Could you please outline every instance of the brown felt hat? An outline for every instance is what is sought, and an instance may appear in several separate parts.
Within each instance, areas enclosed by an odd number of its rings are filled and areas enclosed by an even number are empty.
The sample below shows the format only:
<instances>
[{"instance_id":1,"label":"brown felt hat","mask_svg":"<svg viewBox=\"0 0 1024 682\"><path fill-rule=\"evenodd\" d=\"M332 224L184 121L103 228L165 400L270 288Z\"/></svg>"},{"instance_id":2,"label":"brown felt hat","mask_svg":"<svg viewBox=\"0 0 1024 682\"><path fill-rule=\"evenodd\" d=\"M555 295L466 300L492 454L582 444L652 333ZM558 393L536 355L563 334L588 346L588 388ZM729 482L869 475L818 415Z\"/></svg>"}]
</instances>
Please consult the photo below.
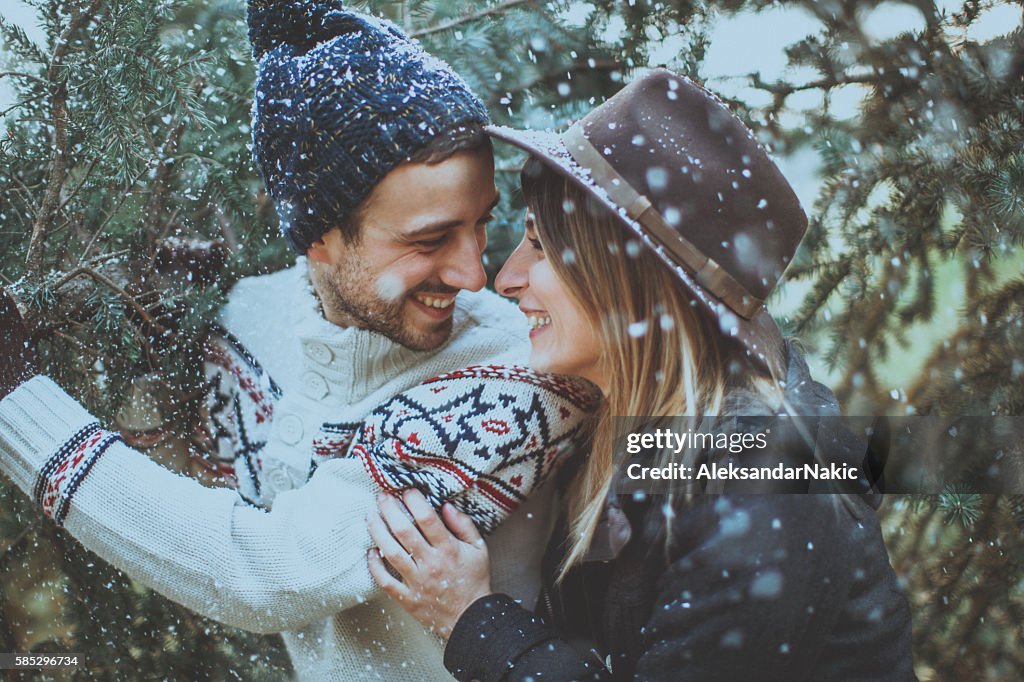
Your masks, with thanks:
<instances>
[{"instance_id":1,"label":"brown felt hat","mask_svg":"<svg viewBox=\"0 0 1024 682\"><path fill-rule=\"evenodd\" d=\"M579 185L613 212L657 254L691 292L719 319L723 332L735 338L778 379L785 378L775 349L778 331L763 303L780 280L806 231L807 219L792 188L749 130L715 95L688 79L664 69L656 69L635 80L561 134L488 126L489 134L524 149Z\"/></svg>"}]
</instances>

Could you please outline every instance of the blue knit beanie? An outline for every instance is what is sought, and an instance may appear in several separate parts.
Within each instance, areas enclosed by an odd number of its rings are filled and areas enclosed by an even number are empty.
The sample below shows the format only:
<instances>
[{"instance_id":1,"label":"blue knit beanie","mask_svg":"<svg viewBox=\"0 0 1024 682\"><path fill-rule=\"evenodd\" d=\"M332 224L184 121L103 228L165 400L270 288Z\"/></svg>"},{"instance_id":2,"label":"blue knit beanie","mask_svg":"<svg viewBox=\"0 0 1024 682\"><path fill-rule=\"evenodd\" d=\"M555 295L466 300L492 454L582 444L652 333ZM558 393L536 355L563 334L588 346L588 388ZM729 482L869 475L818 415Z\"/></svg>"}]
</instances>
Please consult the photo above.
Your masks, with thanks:
<instances>
[{"instance_id":1,"label":"blue knit beanie","mask_svg":"<svg viewBox=\"0 0 1024 682\"><path fill-rule=\"evenodd\" d=\"M253 111L253 153L279 214L281 232L294 250L302 254L327 231L346 221L389 171L413 155L441 133L462 125L487 124L486 107L446 63L428 54L392 23L344 8L341 0L248 0L249 34L258 68Z\"/></svg>"}]
</instances>

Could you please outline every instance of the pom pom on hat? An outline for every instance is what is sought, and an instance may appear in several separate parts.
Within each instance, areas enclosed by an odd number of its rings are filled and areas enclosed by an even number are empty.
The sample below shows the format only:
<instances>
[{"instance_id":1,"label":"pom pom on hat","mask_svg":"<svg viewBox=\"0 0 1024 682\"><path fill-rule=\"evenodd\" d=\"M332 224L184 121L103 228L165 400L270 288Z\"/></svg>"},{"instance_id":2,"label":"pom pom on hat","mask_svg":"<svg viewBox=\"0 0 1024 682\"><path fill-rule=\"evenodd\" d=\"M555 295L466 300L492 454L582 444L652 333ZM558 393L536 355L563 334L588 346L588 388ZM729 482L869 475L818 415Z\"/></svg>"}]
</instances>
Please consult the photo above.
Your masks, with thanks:
<instances>
[{"instance_id":1,"label":"pom pom on hat","mask_svg":"<svg viewBox=\"0 0 1024 682\"><path fill-rule=\"evenodd\" d=\"M321 42L349 33L367 29L366 18L346 9L342 0L326 0L318 2L310 0L251 0L248 4L248 18L249 38L252 46L254 59L258 61L268 52L282 45L293 55L304 54ZM395 38L405 38L396 31Z\"/></svg>"},{"instance_id":2,"label":"pom pom on hat","mask_svg":"<svg viewBox=\"0 0 1024 682\"><path fill-rule=\"evenodd\" d=\"M392 23L348 9L338 0L250 0L248 8L249 33L258 67L253 117L253 153L279 214L281 232L295 252L303 253L328 230L344 222L388 172L428 144L435 136L458 126L487 124L486 108L446 63L430 55Z\"/></svg>"}]
</instances>

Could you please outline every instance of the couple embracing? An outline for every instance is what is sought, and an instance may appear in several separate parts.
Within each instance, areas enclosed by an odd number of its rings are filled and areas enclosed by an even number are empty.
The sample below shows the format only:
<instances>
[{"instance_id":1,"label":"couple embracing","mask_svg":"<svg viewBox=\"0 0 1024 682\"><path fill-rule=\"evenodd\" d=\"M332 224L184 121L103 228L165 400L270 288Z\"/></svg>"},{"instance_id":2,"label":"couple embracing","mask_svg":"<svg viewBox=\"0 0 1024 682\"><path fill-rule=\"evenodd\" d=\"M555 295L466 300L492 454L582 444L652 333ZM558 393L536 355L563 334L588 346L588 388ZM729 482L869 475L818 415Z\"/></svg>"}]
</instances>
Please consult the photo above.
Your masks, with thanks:
<instances>
[{"instance_id":1,"label":"couple embracing","mask_svg":"<svg viewBox=\"0 0 1024 682\"><path fill-rule=\"evenodd\" d=\"M485 107L455 74L392 25L330 2L251 0L250 35L259 67L254 110L254 152L290 247L305 257L287 271L243 280L233 289L208 342L206 419L216 465L236 489L210 489L161 468L125 445L33 366L33 349L8 298L0 327L0 468L83 544L136 579L204 615L256 632L282 632L299 678L412 680L747 679L912 680L909 610L889 563L870 495L617 495L611 420L617 416L838 415L839 405L773 323L764 305L798 246L807 224L793 191L745 126L708 90L663 69L639 77L560 135L490 127ZM522 310L483 289L486 225L497 202L491 138L528 151L521 182L528 209L525 237L497 276L496 289Z\"/></svg>"}]
</instances>

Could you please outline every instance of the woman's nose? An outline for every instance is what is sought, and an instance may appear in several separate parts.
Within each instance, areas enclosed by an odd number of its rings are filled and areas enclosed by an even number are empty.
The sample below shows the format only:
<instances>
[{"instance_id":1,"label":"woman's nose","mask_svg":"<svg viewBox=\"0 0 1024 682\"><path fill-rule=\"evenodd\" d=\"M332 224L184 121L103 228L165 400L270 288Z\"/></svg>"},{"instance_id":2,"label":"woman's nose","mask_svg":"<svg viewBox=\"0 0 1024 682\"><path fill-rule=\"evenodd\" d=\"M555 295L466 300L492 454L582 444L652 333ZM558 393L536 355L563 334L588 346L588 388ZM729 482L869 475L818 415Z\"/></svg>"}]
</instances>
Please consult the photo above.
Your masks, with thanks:
<instances>
[{"instance_id":1,"label":"woman's nose","mask_svg":"<svg viewBox=\"0 0 1024 682\"><path fill-rule=\"evenodd\" d=\"M508 258L496 277L495 282L495 288L501 295L511 298L519 298L524 290L528 285L528 278L527 274L529 263L527 251L530 247L525 237Z\"/></svg>"}]
</instances>

